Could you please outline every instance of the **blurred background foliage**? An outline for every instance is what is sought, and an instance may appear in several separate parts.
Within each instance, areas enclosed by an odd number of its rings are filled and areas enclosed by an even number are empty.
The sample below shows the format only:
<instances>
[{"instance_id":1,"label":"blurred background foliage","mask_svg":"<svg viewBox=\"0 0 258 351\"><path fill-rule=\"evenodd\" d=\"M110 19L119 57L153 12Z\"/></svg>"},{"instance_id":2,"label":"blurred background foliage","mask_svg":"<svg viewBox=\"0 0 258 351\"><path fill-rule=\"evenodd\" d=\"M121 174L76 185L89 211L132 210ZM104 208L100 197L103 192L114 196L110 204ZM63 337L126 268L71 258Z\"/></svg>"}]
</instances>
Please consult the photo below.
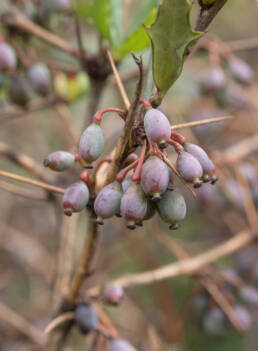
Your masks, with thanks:
<instances>
[{"instance_id":1,"label":"blurred background foliage","mask_svg":"<svg viewBox=\"0 0 258 351\"><path fill-rule=\"evenodd\" d=\"M67 275L74 270L87 232L87 224L84 212L67 219L63 215L61 205L51 200L43 190L23 185L34 199L7 192L1 178L0 185L0 293L1 303L8 306L22 316L38 329L43 330L52 317L53 309L67 289ZM217 164L220 181L209 191L197 190L197 199L180 185L188 202L188 212L181 228L175 232L170 232L156 216L143 227L130 232L118 218L109 219L100 230L100 242L94 262L95 274L87 280L85 289L128 273L140 272L152 269L177 260L158 238L160 234L169 236L193 254L203 251L241 231L247 224L241 187L233 166ZM221 335L213 335L203 328L203 313L194 311L191 300L202 289L196 277L181 276L152 285L129 288L121 305L117 308L107 307L106 311L123 336L140 350L201 351L256 351L258 342L257 335L258 311L256 306L251 307L252 326L245 334L239 334L230 323ZM213 97L200 95L198 81L203 70L209 65L207 52L197 51L187 60L180 78L170 90L160 107L173 124L219 116L234 115L234 119L225 122L184 130L183 134L191 141L203 146L212 157L242 140L250 138L257 132L257 101L258 47L247 50L240 50L234 53L251 66L255 76L254 84L243 88L230 81L229 86L233 97L225 103L215 101ZM115 59L119 60L119 71L130 99L133 95L137 77L137 71L130 52L135 51L142 53L144 65L148 66L149 50L149 40L141 24L149 25L155 17L156 0L115 0L107 2L76 0L73 6L81 21L83 45L90 53L96 53L106 39L110 42ZM51 151L71 149L72 142L67 127L56 108L51 107L31 113L24 113L20 117L8 118L7 114L17 110L10 103L7 94L10 79L0 76L0 155L0 169L30 177L31 173L5 157L1 143L8 144L12 150L26 154L40 164ZM73 127L78 137L91 117L86 110L91 94L90 79L82 71L76 60L32 36L28 43L17 37L17 43L27 55L36 55L40 60L61 63L75 72L67 73L60 69L52 69L53 85L56 92L70 101L67 105ZM258 4L255 0L229 0L208 29L208 35L226 42L258 36L257 18ZM0 306L0 351L30 350L32 340L1 318ZM247 284L257 285L258 249L254 242L255 253L248 270L241 270L241 262L251 255L247 252L244 259L235 254L215 263L218 269L231 268L240 272ZM46 27L75 46L77 45L73 20L70 14L55 12ZM106 141L105 154L110 154L118 139L124 123L115 116L111 115L102 122ZM258 196L257 151L244 158L243 172L248 180L254 201L257 207ZM97 107L123 106L114 78L110 75ZM64 188L78 177L80 168L56 175L43 169L41 174L52 183ZM88 340L74 330L64 350L87 350ZM26 11L33 12L33 2L26 1ZM65 246L68 251L64 263L60 253ZM154 349L157 333L163 345ZM193 22L197 14L197 3L191 13ZM6 0L0 6L0 12L4 11ZM250 178L246 169L250 169ZM95 26L102 37L96 31Z\"/></svg>"}]
</instances>

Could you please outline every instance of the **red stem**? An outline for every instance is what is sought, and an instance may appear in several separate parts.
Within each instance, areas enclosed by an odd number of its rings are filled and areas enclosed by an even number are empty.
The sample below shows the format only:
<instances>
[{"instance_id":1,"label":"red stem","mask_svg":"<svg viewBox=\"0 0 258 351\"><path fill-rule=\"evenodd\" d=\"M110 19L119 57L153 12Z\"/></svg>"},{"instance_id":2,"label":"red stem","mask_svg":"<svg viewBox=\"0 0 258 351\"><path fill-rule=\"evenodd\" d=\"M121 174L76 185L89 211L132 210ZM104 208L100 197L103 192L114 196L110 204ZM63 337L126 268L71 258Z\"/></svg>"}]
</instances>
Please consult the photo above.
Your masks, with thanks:
<instances>
[{"instance_id":1,"label":"red stem","mask_svg":"<svg viewBox=\"0 0 258 351\"><path fill-rule=\"evenodd\" d=\"M171 139L172 139L182 145L186 142L186 141L185 137L181 134L177 132L173 131L171 133Z\"/></svg>"},{"instance_id":2,"label":"red stem","mask_svg":"<svg viewBox=\"0 0 258 351\"><path fill-rule=\"evenodd\" d=\"M167 143L173 146L176 152L179 152L183 150L182 144L181 146L178 142L177 142L173 140L168 140Z\"/></svg>"},{"instance_id":3,"label":"red stem","mask_svg":"<svg viewBox=\"0 0 258 351\"><path fill-rule=\"evenodd\" d=\"M89 176L87 171L85 170L80 173L80 178L83 182L88 183L89 179Z\"/></svg>"},{"instance_id":4,"label":"red stem","mask_svg":"<svg viewBox=\"0 0 258 351\"><path fill-rule=\"evenodd\" d=\"M149 155L152 156L152 155L159 156L158 152L155 146L149 137L147 135L147 139L149 147Z\"/></svg>"},{"instance_id":5,"label":"red stem","mask_svg":"<svg viewBox=\"0 0 258 351\"><path fill-rule=\"evenodd\" d=\"M141 105L142 103L144 106L144 110L146 110L150 108L152 108L152 106L149 100L147 100L143 99L139 101Z\"/></svg>"},{"instance_id":6,"label":"red stem","mask_svg":"<svg viewBox=\"0 0 258 351\"><path fill-rule=\"evenodd\" d=\"M76 154L75 157L75 161L79 163L82 168L84 168L85 164L82 158L79 154Z\"/></svg>"},{"instance_id":7,"label":"red stem","mask_svg":"<svg viewBox=\"0 0 258 351\"><path fill-rule=\"evenodd\" d=\"M123 169L119 171L119 172L116 177L116 179L118 182L122 182L126 176L128 172L132 169L136 167L139 161L140 160L137 160L135 161Z\"/></svg>"},{"instance_id":8,"label":"red stem","mask_svg":"<svg viewBox=\"0 0 258 351\"><path fill-rule=\"evenodd\" d=\"M133 182L139 182L141 180L141 176L142 168L145 156L146 150L146 141L145 139L139 159L138 165L137 166L132 177Z\"/></svg>"},{"instance_id":9,"label":"red stem","mask_svg":"<svg viewBox=\"0 0 258 351\"><path fill-rule=\"evenodd\" d=\"M102 121L102 115L107 112L114 112L118 113L119 116L123 118L124 121L126 116L126 111L118 108L105 108L96 112L94 116L93 117L93 121L97 123L101 123Z\"/></svg>"}]
</instances>

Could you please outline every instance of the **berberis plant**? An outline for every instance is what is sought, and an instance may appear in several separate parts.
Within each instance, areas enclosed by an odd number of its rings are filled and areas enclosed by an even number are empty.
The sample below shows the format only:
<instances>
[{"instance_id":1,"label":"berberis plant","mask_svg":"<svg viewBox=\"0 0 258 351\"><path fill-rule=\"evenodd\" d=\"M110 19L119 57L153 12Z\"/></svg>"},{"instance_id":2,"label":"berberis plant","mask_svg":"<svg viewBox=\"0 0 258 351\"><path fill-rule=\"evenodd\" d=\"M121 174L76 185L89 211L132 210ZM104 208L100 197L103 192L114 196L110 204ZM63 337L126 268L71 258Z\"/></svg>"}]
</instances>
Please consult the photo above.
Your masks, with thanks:
<instances>
[{"instance_id":1,"label":"berberis plant","mask_svg":"<svg viewBox=\"0 0 258 351\"><path fill-rule=\"evenodd\" d=\"M217 38L204 36L208 26L228 0L157 0L136 1L110 0L75 0L35 1L12 0L0 5L1 16L0 57L1 87L7 102L13 105L0 119L6 120L19 117L47 108L57 111L69 136L67 150L56 149L54 141L49 142L50 154L45 156L42 165L60 174L55 186L51 174L27 156L13 151L4 143L0 144L0 152L36 176L38 181L0 170L2 176L46 189L46 200L52 202L59 214L61 207L57 194L62 194L62 212L70 218L62 217L63 231L66 226L75 228L76 213L81 212L87 219L87 231L78 262L73 265L71 244L61 236L53 298L52 318L42 334L35 331L25 332L37 345L39 350L71 350L67 345L73 327L86 337L87 350L106 351L134 351L133 343L123 339L105 309L105 305L118 306L126 298L124 289L136 285L153 283L182 274L192 274L199 285L188 299L193 310L199 315L202 327L208 334L222 336L234 328L224 328L231 324L239 333L249 330L251 323L250 311L241 304L258 305L258 291L251 285L246 285L238 273L218 270L211 263L217 259L233 252L254 240L257 229L256 213L248 183L249 179L239 168L235 170L244 189L240 202L247 215L249 227L219 246L193 258L173 238L176 233L164 234L160 228L175 230L182 226L193 206L192 202L216 203L218 174L222 180L226 196L237 203L239 191L234 192L225 182L226 177L220 167L228 156L228 163L234 167L250 148L244 147L244 151L231 160L228 151L223 159L222 152L206 151L190 133L180 134L179 129L214 124L232 118L222 113L213 118L204 117L192 122L176 124L171 110L171 122L164 104L167 93L182 74L184 63L195 51L208 53L209 65L198 80L199 99L208 99L220 107L237 105L229 91L229 80L242 89L248 89L253 83L254 75L248 64L234 55L230 47ZM101 271L94 270L94 258L101 236L108 232L112 217L120 217L124 224L122 232L128 228L140 234L149 223L154 223L154 216L159 218L159 227L154 224L149 233L168 249L179 261L150 271L127 275L115 280L105 277L99 282L93 278ZM171 350L156 330L159 321L151 321L146 343L138 342L137 350ZM87 99L87 115L79 139L72 122L69 108L74 102ZM129 101L119 69L130 62L137 66L133 73L136 80ZM100 97L109 84L117 85L124 106L109 106L109 97L105 101L105 107L100 107ZM116 145L111 152L112 137L107 138L105 129L112 125L111 116L119 118L122 125ZM65 40L59 32L74 26L77 46ZM137 8L133 21L123 23L132 4ZM198 10L195 26L191 24L190 16L193 4ZM118 219L111 229L115 232L120 224ZM22 331L22 322L15 325ZM179 343L178 339L174 350L179 350ZM14 189L6 186L8 191L18 192ZM77 350L76 341L70 347ZM251 184L257 183L255 174ZM214 164L220 165L217 172ZM232 216L226 220L232 223Z\"/></svg>"}]
</instances>

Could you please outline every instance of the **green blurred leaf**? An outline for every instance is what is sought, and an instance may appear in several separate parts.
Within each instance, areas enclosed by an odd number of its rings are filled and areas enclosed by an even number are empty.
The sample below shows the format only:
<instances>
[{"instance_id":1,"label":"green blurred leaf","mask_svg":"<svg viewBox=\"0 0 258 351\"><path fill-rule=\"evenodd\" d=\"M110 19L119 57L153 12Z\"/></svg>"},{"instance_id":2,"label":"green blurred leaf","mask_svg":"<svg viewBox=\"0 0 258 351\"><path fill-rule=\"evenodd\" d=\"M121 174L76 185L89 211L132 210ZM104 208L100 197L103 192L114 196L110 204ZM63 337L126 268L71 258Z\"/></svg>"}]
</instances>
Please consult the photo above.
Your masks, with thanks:
<instances>
[{"instance_id":1,"label":"green blurred leaf","mask_svg":"<svg viewBox=\"0 0 258 351\"><path fill-rule=\"evenodd\" d=\"M135 52L143 50L147 48L150 42L150 39L146 32L146 31L143 25L141 24L140 28L127 37L120 48L118 48L115 52L115 58L120 59L128 54L133 51ZM155 9L152 9L152 11L147 19L144 24L146 26L150 25L154 20L155 18L155 13L156 13Z\"/></svg>"},{"instance_id":2,"label":"green blurred leaf","mask_svg":"<svg viewBox=\"0 0 258 351\"><path fill-rule=\"evenodd\" d=\"M77 15L82 18L87 19L91 17L93 17L93 6L94 0L75 0L74 3L74 9Z\"/></svg>"},{"instance_id":3,"label":"green blurred leaf","mask_svg":"<svg viewBox=\"0 0 258 351\"><path fill-rule=\"evenodd\" d=\"M136 14L132 23L129 30L128 35L129 36L137 31L141 28L143 23L145 23L153 12L153 11L156 7L157 3L157 0L148 0Z\"/></svg>"},{"instance_id":4,"label":"green blurred leaf","mask_svg":"<svg viewBox=\"0 0 258 351\"><path fill-rule=\"evenodd\" d=\"M158 90L158 103L161 101L167 91L180 75L183 67L185 53L188 46L192 41L198 39L202 33L193 31L191 27L189 18L191 6L191 2L187 0L163 0L159 6L158 13L156 20L151 27L147 29L149 35L152 43L153 59L153 75L156 86Z\"/></svg>"},{"instance_id":5,"label":"green blurred leaf","mask_svg":"<svg viewBox=\"0 0 258 351\"><path fill-rule=\"evenodd\" d=\"M107 39L111 44L111 46L115 48L120 46L121 42L122 18L122 0L95 0L94 3L93 15L94 17L94 22L97 28L103 37Z\"/></svg>"}]
</instances>

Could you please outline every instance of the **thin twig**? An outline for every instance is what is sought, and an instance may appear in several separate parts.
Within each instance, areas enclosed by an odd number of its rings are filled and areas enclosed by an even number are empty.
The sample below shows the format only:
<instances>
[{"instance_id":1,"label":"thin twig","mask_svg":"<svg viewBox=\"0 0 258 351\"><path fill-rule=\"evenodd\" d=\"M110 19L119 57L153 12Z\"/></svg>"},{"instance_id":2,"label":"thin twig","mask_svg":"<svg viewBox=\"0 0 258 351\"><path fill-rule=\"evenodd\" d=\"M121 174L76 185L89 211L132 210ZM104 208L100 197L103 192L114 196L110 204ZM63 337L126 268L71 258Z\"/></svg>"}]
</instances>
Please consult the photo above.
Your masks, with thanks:
<instances>
[{"instance_id":1,"label":"thin twig","mask_svg":"<svg viewBox=\"0 0 258 351\"><path fill-rule=\"evenodd\" d=\"M0 121L8 121L13 120L17 118L26 117L36 112L53 107L53 106L63 100L59 98L60 97L52 96L53 97L46 98L31 104L29 108L25 110L14 108L10 109L9 107L6 111L2 109L0 116Z\"/></svg>"},{"instance_id":2,"label":"thin twig","mask_svg":"<svg viewBox=\"0 0 258 351\"><path fill-rule=\"evenodd\" d=\"M221 121L228 120L233 118L233 116L223 116L221 117L217 117L209 119L199 120L201 121L188 122L175 125L171 126L172 131L173 130L179 129L190 128L205 125L213 123L216 123Z\"/></svg>"},{"instance_id":3,"label":"thin twig","mask_svg":"<svg viewBox=\"0 0 258 351\"><path fill-rule=\"evenodd\" d=\"M0 170L0 176L6 177L6 178L15 180L32 185L38 187L54 192L62 194L64 193L65 189L58 187L45 183L28 178L21 176L8 172Z\"/></svg>"},{"instance_id":4,"label":"thin twig","mask_svg":"<svg viewBox=\"0 0 258 351\"><path fill-rule=\"evenodd\" d=\"M38 345L42 346L43 345L45 340L44 339L41 332L33 325L31 324L27 321L21 316L14 311L12 309L1 303L0 304L0 318L6 322L26 336Z\"/></svg>"},{"instance_id":5,"label":"thin twig","mask_svg":"<svg viewBox=\"0 0 258 351\"><path fill-rule=\"evenodd\" d=\"M252 136L239 141L239 142L234 144L225 150L221 151L215 151L212 153L212 157L216 163L225 164L234 164L238 162L240 160L244 158L249 154L257 150L258 148L258 134L256 134Z\"/></svg>"},{"instance_id":6,"label":"thin twig","mask_svg":"<svg viewBox=\"0 0 258 351\"><path fill-rule=\"evenodd\" d=\"M98 232L96 223L89 219L88 223L88 227L87 234L83 249L80 257L80 261L72 280L70 290L67 296L67 300L71 303L73 303L83 283L84 279L86 275L89 271L91 262L96 248L97 240L97 236Z\"/></svg>"},{"instance_id":7,"label":"thin twig","mask_svg":"<svg viewBox=\"0 0 258 351\"><path fill-rule=\"evenodd\" d=\"M238 331L243 331L241 325L236 317L231 305L223 295L215 282L213 281L211 276L204 277L200 276L201 270L199 270L197 277L200 282L209 293L223 310L229 319ZM154 230L153 232L157 240L167 248L180 260L186 259L190 257L188 253L179 245L171 238L159 231ZM208 266L206 265L205 269ZM205 271L202 273L206 273Z\"/></svg>"},{"instance_id":8,"label":"thin twig","mask_svg":"<svg viewBox=\"0 0 258 351\"><path fill-rule=\"evenodd\" d=\"M226 4L227 0L217 0L209 7L205 6L201 6L199 15L198 16L195 28L196 31L199 31L204 32L215 17L225 4Z\"/></svg>"},{"instance_id":9,"label":"thin twig","mask_svg":"<svg viewBox=\"0 0 258 351\"><path fill-rule=\"evenodd\" d=\"M128 98L122 82L119 75L114 62L112 55L110 50L107 50L107 54L111 67L113 71L117 86L118 86L119 90L125 106L128 110L130 106L130 102Z\"/></svg>"},{"instance_id":10,"label":"thin twig","mask_svg":"<svg viewBox=\"0 0 258 351\"><path fill-rule=\"evenodd\" d=\"M246 214L251 230L254 230L257 222L257 213L256 209L248 182L246 178L239 168L237 166L234 168L238 182L241 187L243 196L243 201Z\"/></svg>"},{"instance_id":11,"label":"thin twig","mask_svg":"<svg viewBox=\"0 0 258 351\"><path fill-rule=\"evenodd\" d=\"M45 201L49 199L43 194L38 194L35 192L20 186L15 185L1 180L0 183L0 189L4 190L13 194L27 198L34 201Z\"/></svg>"},{"instance_id":12,"label":"thin twig","mask_svg":"<svg viewBox=\"0 0 258 351\"><path fill-rule=\"evenodd\" d=\"M216 247L209 250L194 257L185 260L180 262L169 264L157 269L137 274L128 275L117 279L114 281L124 287L139 285L150 284L165 279L187 274L193 274L199 271L203 267L209 263L213 262L220 258L233 253L254 240L255 236L255 233L251 233L249 229L245 229L236 235L232 238L223 243L216 246Z\"/></svg>"},{"instance_id":13,"label":"thin twig","mask_svg":"<svg viewBox=\"0 0 258 351\"><path fill-rule=\"evenodd\" d=\"M38 178L46 182L52 181L51 180L51 179L47 174L44 168L33 160L32 158L25 154L12 149L9 145L3 142L0 142L0 155L4 156L10 160L11 161L17 164L25 169Z\"/></svg>"},{"instance_id":14,"label":"thin twig","mask_svg":"<svg viewBox=\"0 0 258 351\"><path fill-rule=\"evenodd\" d=\"M126 152L130 144L132 131L139 103L142 90L143 80L143 73L142 60L137 59L134 55L135 64L137 64L139 71L139 77L135 92L135 96L131 105L128 112L125 123L124 128L116 146L114 153L112 153L112 161L104 182L104 186L105 185L113 181L118 171L121 167L123 161L126 156L127 158Z\"/></svg>"},{"instance_id":15,"label":"thin twig","mask_svg":"<svg viewBox=\"0 0 258 351\"><path fill-rule=\"evenodd\" d=\"M44 335L48 335L49 334L55 329L62 324L68 321L74 320L75 314L74 312L68 312L60 315L51 321L47 326L44 331Z\"/></svg>"},{"instance_id":16,"label":"thin twig","mask_svg":"<svg viewBox=\"0 0 258 351\"><path fill-rule=\"evenodd\" d=\"M59 103L57 104L56 104L55 108L59 116L63 122L68 133L70 137L69 140L70 147L73 148L77 146L78 142L78 138L73 127L71 119L71 115L69 109L67 105L63 103Z\"/></svg>"},{"instance_id":17,"label":"thin twig","mask_svg":"<svg viewBox=\"0 0 258 351\"><path fill-rule=\"evenodd\" d=\"M82 58L82 53L69 44L69 43L56 35L44 29L30 20L26 17L14 7L9 7L8 12L8 16L2 18L2 22L8 26L15 27L19 29L24 32L30 33L44 41L56 47L70 55L77 57Z\"/></svg>"}]
</instances>

